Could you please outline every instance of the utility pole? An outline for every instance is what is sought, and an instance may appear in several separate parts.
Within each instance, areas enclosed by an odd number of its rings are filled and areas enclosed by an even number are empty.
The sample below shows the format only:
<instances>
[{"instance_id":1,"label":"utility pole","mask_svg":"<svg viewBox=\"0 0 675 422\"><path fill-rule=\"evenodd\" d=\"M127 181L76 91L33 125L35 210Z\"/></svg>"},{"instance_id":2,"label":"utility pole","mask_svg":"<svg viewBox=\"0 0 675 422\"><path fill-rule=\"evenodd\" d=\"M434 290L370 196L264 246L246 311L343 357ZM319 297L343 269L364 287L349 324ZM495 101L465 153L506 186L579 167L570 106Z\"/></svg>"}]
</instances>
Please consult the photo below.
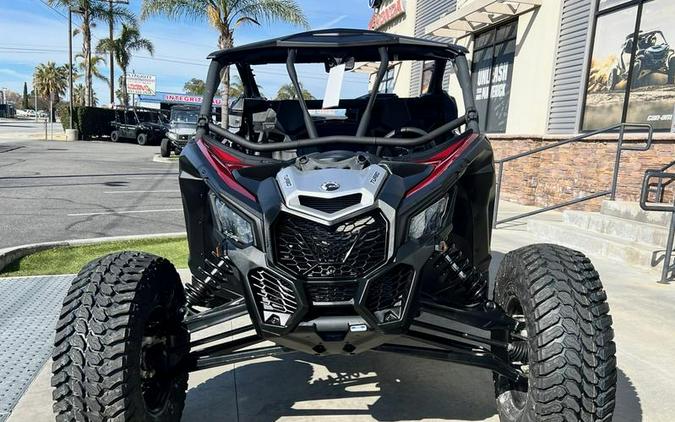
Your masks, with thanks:
<instances>
[{"instance_id":1,"label":"utility pole","mask_svg":"<svg viewBox=\"0 0 675 422\"><path fill-rule=\"evenodd\" d=\"M110 83L110 98L111 108L114 103L115 101L114 95L115 93L114 63L114 59L113 50L111 47L109 54L109 61ZM109 21L109 37L112 44L114 34L113 33L114 29L113 14L113 0L109 0L109 14L110 12Z\"/></svg>"},{"instance_id":2,"label":"utility pole","mask_svg":"<svg viewBox=\"0 0 675 422\"><path fill-rule=\"evenodd\" d=\"M73 127L73 65L72 42L72 8L69 7L68 20L68 31L69 65L69 128L72 129Z\"/></svg>"},{"instance_id":3,"label":"utility pole","mask_svg":"<svg viewBox=\"0 0 675 422\"><path fill-rule=\"evenodd\" d=\"M112 48L109 53L109 62L110 84L110 99L111 107L115 102L115 82L114 59L114 53ZM108 0L109 4L109 38L113 43L114 37L114 26L113 5L117 3L118 4L123 4L128 5L130 1L126 0Z\"/></svg>"}]
</instances>

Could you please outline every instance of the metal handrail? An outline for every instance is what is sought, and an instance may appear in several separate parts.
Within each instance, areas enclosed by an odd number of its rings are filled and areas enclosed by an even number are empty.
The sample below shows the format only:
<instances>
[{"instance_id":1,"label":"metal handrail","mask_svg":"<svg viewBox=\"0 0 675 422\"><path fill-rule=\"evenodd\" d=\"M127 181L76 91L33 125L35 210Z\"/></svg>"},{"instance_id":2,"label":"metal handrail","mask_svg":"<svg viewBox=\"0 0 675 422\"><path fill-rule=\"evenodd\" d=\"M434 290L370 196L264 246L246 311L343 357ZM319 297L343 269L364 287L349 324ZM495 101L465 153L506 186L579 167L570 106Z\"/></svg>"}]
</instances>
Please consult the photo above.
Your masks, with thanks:
<instances>
[{"instance_id":1,"label":"metal handrail","mask_svg":"<svg viewBox=\"0 0 675 422\"><path fill-rule=\"evenodd\" d=\"M673 254L673 248L675 241L675 196L674 194L672 206L663 204L663 197L664 193L663 189L675 180L675 172L665 172L675 165L675 160L669 164L659 169L655 169L647 170L643 180L640 201L641 208L646 211L667 212L671 212L671 218L667 240L663 265L660 283L668 283L669 279L669 272L674 271L671 263ZM655 177L658 181L658 186L656 202L649 202L649 197L651 182ZM669 180L665 183L664 184L664 180Z\"/></svg>"},{"instance_id":2,"label":"metal handrail","mask_svg":"<svg viewBox=\"0 0 675 422\"><path fill-rule=\"evenodd\" d=\"M653 127L648 124L644 124L622 123L602 129L587 133L565 140L533 149L528 151L510 156L499 160L493 161L497 167L497 178L495 204L493 214L493 229L499 224L505 223L557 209L605 196L609 196L611 200L615 200L618 180L618 175L622 152L625 151L646 151L651 148L653 137ZM616 131L619 128L616 154L612 177L611 186L609 190L598 192L568 201L561 203L503 219L498 221L499 199L500 201L504 164L528 156L589 138L593 136ZM639 146L624 146L624 136L626 129L648 129L646 144Z\"/></svg>"}]
</instances>

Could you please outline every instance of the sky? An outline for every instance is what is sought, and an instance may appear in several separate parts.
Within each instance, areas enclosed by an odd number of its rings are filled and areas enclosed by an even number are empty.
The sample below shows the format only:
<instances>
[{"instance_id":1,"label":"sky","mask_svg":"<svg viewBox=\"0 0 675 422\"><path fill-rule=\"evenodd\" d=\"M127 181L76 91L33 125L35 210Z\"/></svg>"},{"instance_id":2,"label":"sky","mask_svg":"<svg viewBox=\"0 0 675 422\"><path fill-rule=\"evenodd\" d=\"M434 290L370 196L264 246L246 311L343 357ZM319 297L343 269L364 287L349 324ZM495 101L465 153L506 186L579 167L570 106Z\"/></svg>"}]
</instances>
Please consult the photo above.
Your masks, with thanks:
<instances>
[{"instance_id":1,"label":"sky","mask_svg":"<svg viewBox=\"0 0 675 422\"><path fill-rule=\"evenodd\" d=\"M2 11L0 15L0 88L7 88L21 94L25 81L30 91L32 84L32 76L35 65L49 61L64 65L68 60L68 49L67 12L65 8L49 7L46 0L0 0ZM182 92L184 83L191 78L206 79L208 62L205 57L217 48L217 33L207 22L170 20L162 17L153 17L141 23L141 35L153 42L155 49L154 57L150 57L147 52L139 53L132 58L130 69L138 73L157 75L157 91ZM308 19L312 29L331 28L365 28L372 13L367 0L298 0ZM291 25L274 23L267 24L260 26L240 26L235 33L235 46L302 31L302 29ZM279 86L290 81L282 66L269 66L257 69L258 82L266 96L274 96ZM304 86L312 92L315 97L322 99L327 78L322 66L299 66L298 72ZM343 87L343 97L355 97L367 92L367 75L352 73L346 75ZM101 105L109 102L109 89L103 81L94 81L94 89ZM107 23L101 23L93 32L93 45L100 39L107 37ZM130 0L129 9L138 15L142 0ZM82 41L78 35L73 41L74 54L80 51ZM102 69L107 77L109 66L105 64ZM74 14L74 27L79 23L79 17ZM116 69L116 80L121 73Z\"/></svg>"}]
</instances>

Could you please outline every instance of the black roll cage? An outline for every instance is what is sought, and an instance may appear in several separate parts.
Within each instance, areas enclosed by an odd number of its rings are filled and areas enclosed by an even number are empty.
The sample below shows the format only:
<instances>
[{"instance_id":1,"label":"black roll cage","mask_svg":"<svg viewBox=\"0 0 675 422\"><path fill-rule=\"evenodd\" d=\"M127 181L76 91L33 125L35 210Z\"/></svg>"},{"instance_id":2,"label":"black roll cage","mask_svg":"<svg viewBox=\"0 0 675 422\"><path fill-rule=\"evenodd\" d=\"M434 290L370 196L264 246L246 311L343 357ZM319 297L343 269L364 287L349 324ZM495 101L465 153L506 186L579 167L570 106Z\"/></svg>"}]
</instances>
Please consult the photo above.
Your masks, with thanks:
<instances>
[{"instance_id":1,"label":"black roll cage","mask_svg":"<svg viewBox=\"0 0 675 422\"><path fill-rule=\"evenodd\" d=\"M222 51L211 55L212 60L208 73L205 91L197 127L197 139L202 138L212 132L241 147L258 152L280 151L331 144L353 144L374 146L411 147L425 144L463 125L474 133L479 134L478 115L476 110L469 66L463 48L443 44L408 38L407 43L419 42L418 49L447 48L453 53L441 58L439 54L428 54L435 58L435 65L430 84L429 92L438 93L442 91L442 81L448 59L453 61L459 84L461 88L465 107L465 114L418 138L408 139L381 137L364 137L371 120L371 115L381 83L388 69L391 55L390 46L397 46L392 43L383 43L379 46L365 43L355 44L352 48L376 47L380 63L373 86L355 136L344 135L319 137L315 125L303 96L295 67L299 51L306 49L316 49L316 45L289 42L277 44L274 50L275 58L266 61L263 53L256 55L256 64L277 63L279 54L285 50L286 58L285 63L288 74L296 92L309 139L263 144L250 141L210 121L211 105L219 85L221 73L226 66L236 65L245 88L245 93L248 98L260 96L250 65L240 53L248 51L269 50L269 45L242 47ZM337 42L330 45L321 44L321 49L326 50L339 47L344 51L344 45ZM369 31L360 31L365 34L377 34ZM227 55L232 51L231 58ZM350 35L355 30L349 30Z\"/></svg>"}]
</instances>

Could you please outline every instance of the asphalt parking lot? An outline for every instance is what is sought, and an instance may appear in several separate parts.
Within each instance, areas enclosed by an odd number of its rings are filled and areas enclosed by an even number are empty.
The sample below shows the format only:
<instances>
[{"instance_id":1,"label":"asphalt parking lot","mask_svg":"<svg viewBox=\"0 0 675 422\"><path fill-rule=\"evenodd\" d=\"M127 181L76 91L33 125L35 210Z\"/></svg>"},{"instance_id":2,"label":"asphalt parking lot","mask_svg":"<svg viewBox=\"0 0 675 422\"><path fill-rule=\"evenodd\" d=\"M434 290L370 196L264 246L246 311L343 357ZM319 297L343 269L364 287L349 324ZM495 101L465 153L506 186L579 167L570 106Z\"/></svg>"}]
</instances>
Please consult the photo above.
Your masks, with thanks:
<instances>
[{"instance_id":1,"label":"asphalt parking lot","mask_svg":"<svg viewBox=\"0 0 675 422\"><path fill-rule=\"evenodd\" d=\"M128 143L94 142L52 142L22 139L19 133L13 140L0 136L0 197L3 201L0 216L0 248L38 242L100 237L179 232L185 230L178 184L177 164L156 163L151 160L160 148L155 146L143 147ZM0 135L17 130L0 125Z\"/></svg>"}]
</instances>

